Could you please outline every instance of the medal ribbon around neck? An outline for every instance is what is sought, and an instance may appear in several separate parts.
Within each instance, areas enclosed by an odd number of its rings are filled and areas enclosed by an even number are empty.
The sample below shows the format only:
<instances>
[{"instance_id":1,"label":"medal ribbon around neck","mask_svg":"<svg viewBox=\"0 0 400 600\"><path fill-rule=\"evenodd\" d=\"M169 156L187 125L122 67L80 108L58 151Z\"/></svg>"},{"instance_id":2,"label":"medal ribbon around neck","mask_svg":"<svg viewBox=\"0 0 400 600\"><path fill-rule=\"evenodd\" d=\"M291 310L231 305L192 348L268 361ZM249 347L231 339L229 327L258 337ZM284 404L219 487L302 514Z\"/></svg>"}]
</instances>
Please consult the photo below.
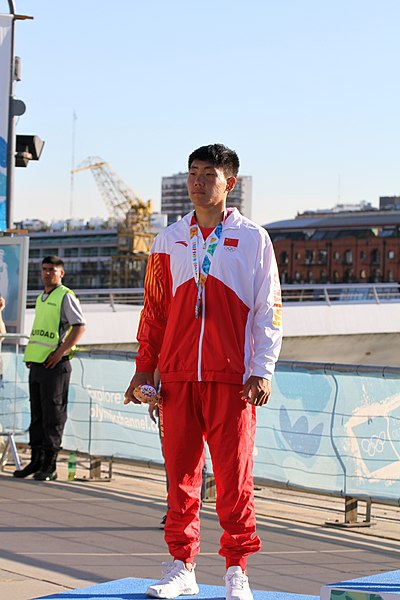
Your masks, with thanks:
<instances>
[{"instance_id":1,"label":"medal ribbon around neck","mask_svg":"<svg viewBox=\"0 0 400 600\"><path fill-rule=\"evenodd\" d=\"M194 276L198 291L195 308L195 318L199 319L202 301L202 296L206 281L210 270L212 259L222 233L222 223L219 223L209 237L209 241L206 248L206 252L201 267L199 266L198 253L198 245L201 234L197 221L190 226L190 235L192 254L192 259L194 272Z\"/></svg>"}]
</instances>

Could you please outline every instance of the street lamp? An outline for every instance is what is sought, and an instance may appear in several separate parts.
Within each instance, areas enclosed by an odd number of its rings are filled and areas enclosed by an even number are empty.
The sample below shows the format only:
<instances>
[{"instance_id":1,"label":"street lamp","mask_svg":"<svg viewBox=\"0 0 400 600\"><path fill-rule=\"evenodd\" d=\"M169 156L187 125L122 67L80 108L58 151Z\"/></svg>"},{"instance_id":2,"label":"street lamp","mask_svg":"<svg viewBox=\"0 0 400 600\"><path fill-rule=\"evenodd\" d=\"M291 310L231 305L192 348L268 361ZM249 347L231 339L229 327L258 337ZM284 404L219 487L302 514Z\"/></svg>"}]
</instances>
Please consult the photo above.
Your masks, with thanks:
<instances>
[{"instance_id":1,"label":"street lamp","mask_svg":"<svg viewBox=\"0 0 400 600\"><path fill-rule=\"evenodd\" d=\"M16 15L14 0L8 0L9 11L12 16L11 29L10 58L10 75L9 98L8 125L7 156L6 200L6 227L11 228L13 221L14 180L14 175L16 146L15 123L15 117L25 113L26 108L24 103L14 97L14 81L19 78L18 71L16 68L16 61L14 55L14 24L16 20L21 20L32 19L33 17L22 15Z\"/></svg>"}]
</instances>

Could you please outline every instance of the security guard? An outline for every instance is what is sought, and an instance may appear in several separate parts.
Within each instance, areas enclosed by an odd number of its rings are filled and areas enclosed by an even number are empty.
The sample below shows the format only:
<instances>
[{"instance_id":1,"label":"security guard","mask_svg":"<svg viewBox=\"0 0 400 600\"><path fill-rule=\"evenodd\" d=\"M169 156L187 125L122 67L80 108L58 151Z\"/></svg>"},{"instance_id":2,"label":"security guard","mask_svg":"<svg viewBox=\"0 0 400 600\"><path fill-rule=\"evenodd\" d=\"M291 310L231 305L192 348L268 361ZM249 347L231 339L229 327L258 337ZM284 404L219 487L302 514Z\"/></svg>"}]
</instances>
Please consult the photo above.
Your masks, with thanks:
<instances>
[{"instance_id":1,"label":"security guard","mask_svg":"<svg viewBox=\"0 0 400 600\"><path fill-rule=\"evenodd\" d=\"M29 384L31 415L31 421L29 429L29 444L31 448L31 461L24 469L15 471L13 475L18 478L23 478L33 474L36 480L53 480L57 479L56 464L57 456L61 447L63 431L67 418L68 391L71 372L70 359L75 346L85 332L85 320L78 300L73 292L61 283L64 273L64 263L59 256L46 256L42 262L41 278L45 289L36 299L35 317L29 341L24 354L24 360L30 370L29 377Z\"/></svg>"}]
</instances>

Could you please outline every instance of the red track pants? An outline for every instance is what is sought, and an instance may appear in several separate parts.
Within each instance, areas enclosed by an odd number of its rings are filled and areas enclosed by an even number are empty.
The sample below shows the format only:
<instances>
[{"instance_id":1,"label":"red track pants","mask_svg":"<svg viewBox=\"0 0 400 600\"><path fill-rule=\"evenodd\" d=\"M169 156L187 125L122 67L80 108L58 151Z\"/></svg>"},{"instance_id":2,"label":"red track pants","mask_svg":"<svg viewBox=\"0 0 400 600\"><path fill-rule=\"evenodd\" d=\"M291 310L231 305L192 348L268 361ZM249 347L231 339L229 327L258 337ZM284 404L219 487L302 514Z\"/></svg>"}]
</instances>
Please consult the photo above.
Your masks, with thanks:
<instances>
[{"instance_id":1,"label":"red track pants","mask_svg":"<svg viewBox=\"0 0 400 600\"><path fill-rule=\"evenodd\" d=\"M169 483L168 503L169 507L164 536L172 557L187 562L192 562L200 548L200 520L199 516L202 469L204 462L204 440L206 440L210 451L216 485L216 509L223 532L219 554L226 557L227 567L235 565L246 567L246 557L261 548L261 541L255 532L256 528L253 485L253 452L256 423L255 407L241 400L242 385L213 382L171 382L162 384L162 402L160 416L164 456Z\"/></svg>"}]
</instances>

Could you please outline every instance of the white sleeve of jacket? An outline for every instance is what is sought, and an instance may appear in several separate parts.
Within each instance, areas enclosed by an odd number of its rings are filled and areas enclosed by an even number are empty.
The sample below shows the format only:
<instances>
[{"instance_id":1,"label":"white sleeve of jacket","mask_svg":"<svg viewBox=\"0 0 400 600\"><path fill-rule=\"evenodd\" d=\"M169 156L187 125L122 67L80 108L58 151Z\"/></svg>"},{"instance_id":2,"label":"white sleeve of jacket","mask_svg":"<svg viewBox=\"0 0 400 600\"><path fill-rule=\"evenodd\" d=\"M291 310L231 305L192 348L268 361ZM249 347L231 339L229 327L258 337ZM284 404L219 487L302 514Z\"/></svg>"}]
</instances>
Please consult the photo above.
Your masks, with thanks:
<instances>
[{"instance_id":1,"label":"white sleeve of jacket","mask_svg":"<svg viewBox=\"0 0 400 600\"><path fill-rule=\"evenodd\" d=\"M254 269L254 317L252 330L254 354L250 362L250 371L252 375L271 379L275 368L275 364L278 359L282 342L282 307L281 290L278 269L272 243L267 233L260 235L256 261Z\"/></svg>"}]
</instances>

